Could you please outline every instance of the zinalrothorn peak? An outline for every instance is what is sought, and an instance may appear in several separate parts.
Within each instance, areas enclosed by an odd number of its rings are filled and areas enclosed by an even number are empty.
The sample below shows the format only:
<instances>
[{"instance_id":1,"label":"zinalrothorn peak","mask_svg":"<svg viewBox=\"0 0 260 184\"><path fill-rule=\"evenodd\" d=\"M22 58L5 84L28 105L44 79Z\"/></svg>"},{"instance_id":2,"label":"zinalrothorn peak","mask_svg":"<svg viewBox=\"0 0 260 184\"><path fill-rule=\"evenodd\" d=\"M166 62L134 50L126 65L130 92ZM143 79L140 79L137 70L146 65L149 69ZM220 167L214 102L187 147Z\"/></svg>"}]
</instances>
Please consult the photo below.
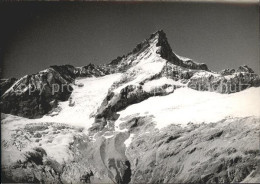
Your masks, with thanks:
<instances>
[{"instance_id":1,"label":"zinalrothorn peak","mask_svg":"<svg viewBox=\"0 0 260 184\"><path fill-rule=\"evenodd\" d=\"M133 89L129 85L144 84L148 81L165 77L176 81L193 89L200 90L216 91L222 93L229 93L234 92L231 88L237 89L240 82L246 83L250 86L257 86L260 84L258 75L254 73L252 69L247 66L242 66L237 70L228 70L218 73L213 72L209 70L206 64L194 62L191 59L182 57L173 52L171 47L163 30L159 30L150 35L150 37L138 44L132 51L125 55L118 57L107 64L95 65L91 63L85 66L79 67L75 67L69 64L59 66L55 65L45 70L39 72L35 74L27 75L17 80L6 80L1 83L1 104L2 112L31 118L40 117L46 114L56 107L57 101L67 101L74 87L74 80L80 77L100 77L115 73L124 73L122 77L119 81L115 81L110 90L114 89L121 86L126 89ZM138 100L134 100L129 103L134 103L147 98L153 94L146 93L139 93ZM160 91L157 95L165 95L170 93L164 90ZM230 84L231 87L222 88L220 84ZM123 104L128 106L129 102Z\"/></svg>"},{"instance_id":2,"label":"zinalrothorn peak","mask_svg":"<svg viewBox=\"0 0 260 184\"><path fill-rule=\"evenodd\" d=\"M161 30L154 33L147 39L140 43L129 53L117 58L108 64L95 65L91 64L80 67L75 67L71 65L53 66L34 74L25 76L19 79L1 80L1 101L2 155L1 170L2 182L15 183L115 183L121 184L138 183L235 183L241 182L250 183L260 181L258 138L260 116L259 111L259 94L260 78L252 69L245 65L236 69L227 69L217 73L209 70L205 64L195 62L190 59L179 56L173 52L164 32Z\"/></svg>"}]
</instances>

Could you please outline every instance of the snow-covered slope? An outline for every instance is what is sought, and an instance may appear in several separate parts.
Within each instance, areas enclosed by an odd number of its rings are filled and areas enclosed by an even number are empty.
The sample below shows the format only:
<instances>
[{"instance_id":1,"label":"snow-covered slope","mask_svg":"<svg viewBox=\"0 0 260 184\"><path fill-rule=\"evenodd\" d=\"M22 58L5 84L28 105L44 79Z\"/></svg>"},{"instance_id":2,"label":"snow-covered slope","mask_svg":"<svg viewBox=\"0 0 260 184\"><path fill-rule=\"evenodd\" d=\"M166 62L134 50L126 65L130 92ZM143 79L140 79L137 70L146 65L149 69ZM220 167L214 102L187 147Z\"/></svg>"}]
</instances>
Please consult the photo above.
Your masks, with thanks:
<instances>
[{"instance_id":1,"label":"snow-covered slope","mask_svg":"<svg viewBox=\"0 0 260 184\"><path fill-rule=\"evenodd\" d=\"M173 93L166 96L158 96L152 97L142 102L132 105L123 110L117 113L121 114L119 118L115 123L118 127L122 121L123 123L127 118L132 116L138 114L138 116L153 116L153 120L157 128L161 128L166 127L171 124L174 124L186 126L189 123L207 123L216 122L226 118L235 117L244 117L253 116L260 117L260 87L256 88L252 88L236 93L228 95L229 94L222 94L211 92L201 92L187 88L179 88Z\"/></svg>"},{"instance_id":2,"label":"snow-covered slope","mask_svg":"<svg viewBox=\"0 0 260 184\"><path fill-rule=\"evenodd\" d=\"M6 164L7 163L11 163L19 161L23 162L26 158L26 153L32 151L40 145L46 152L50 157L60 163L63 163L69 160L73 159L73 154L69 149L69 145L73 140L73 136L78 135L79 131L79 128L75 128L61 124L57 123L46 123L40 120L35 120L9 115L2 115L6 117L2 119L2 125L3 129L2 134L2 140L7 144L4 150L2 157L2 162ZM11 141L15 144L10 144ZM15 136L13 134L15 131ZM59 131L59 133L56 132Z\"/></svg>"},{"instance_id":3,"label":"snow-covered slope","mask_svg":"<svg viewBox=\"0 0 260 184\"><path fill-rule=\"evenodd\" d=\"M62 102L59 103L57 108L54 109L51 113L44 116L38 121L47 122L51 122L64 123L75 126L80 126L86 128L91 127L94 118L89 116L94 113L105 97L109 89L113 82L117 80L122 74L112 74L97 78L95 77L87 78L79 78L75 80L75 84L73 87L74 89L68 101Z\"/></svg>"}]
</instances>

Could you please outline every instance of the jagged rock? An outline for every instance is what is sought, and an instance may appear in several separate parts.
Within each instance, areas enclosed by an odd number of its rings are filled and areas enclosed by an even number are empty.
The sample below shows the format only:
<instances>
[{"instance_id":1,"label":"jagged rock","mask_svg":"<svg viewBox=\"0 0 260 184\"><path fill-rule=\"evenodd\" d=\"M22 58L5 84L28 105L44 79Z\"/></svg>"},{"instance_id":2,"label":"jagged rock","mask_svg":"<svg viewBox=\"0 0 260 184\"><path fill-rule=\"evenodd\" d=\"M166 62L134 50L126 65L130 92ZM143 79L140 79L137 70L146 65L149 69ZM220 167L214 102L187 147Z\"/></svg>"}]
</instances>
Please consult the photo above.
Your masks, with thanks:
<instances>
[{"instance_id":1,"label":"jagged rock","mask_svg":"<svg viewBox=\"0 0 260 184\"><path fill-rule=\"evenodd\" d=\"M159 49L155 52L158 54L164 59L178 66L186 67L186 68L198 70L208 70L208 68L206 64L193 62L191 59L186 58L184 59L172 52L172 50L170 46L166 37L166 35L163 30L160 30L150 35L150 38L145 40L139 44L134 48L132 52L128 53L128 54L111 61L109 65L112 67L116 67L118 72L119 71L125 71L136 64L138 63L132 61L136 60L142 53L146 53L151 50L155 49L156 46Z\"/></svg>"},{"instance_id":2,"label":"jagged rock","mask_svg":"<svg viewBox=\"0 0 260 184\"><path fill-rule=\"evenodd\" d=\"M93 176L94 176L92 171L89 173L87 173L83 175L80 177L80 181L84 183L90 183L90 177Z\"/></svg>"},{"instance_id":3,"label":"jagged rock","mask_svg":"<svg viewBox=\"0 0 260 184\"><path fill-rule=\"evenodd\" d=\"M176 81L181 80L182 83L187 83L190 78L196 73L198 72L197 70L193 70L179 66L177 66L173 64L168 62L164 67L161 74L161 77L165 77L164 76L172 79Z\"/></svg>"},{"instance_id":4,"label":"jagged rock","mask_svg":"<svg viewBox=\"0 0 260 184\"><path fill-rule=\"evenodd\" d=\"M5 92L6 91L14 84L17 79L15 78L12 78L8 79L1 79L0 82L0 93L2 96Z\"/></svg>"},{"instance_id":5,"label":"jagged rock","mask_svg":"<svg viewBox=\"0 0 260 184\"><path fill-rule=\"evenodd\" d=\"M58 67L59 66L54 66L44 71L31 75L27 75L20 79L9 89L1 96L1 108L3 113L8 113L31 118L40 117L48 112L52 109L53 105L52 101L56 100L64 101L68 99L73 89L70 84L74 79L75 75L72 66L66 65Z\"/></svg>"},{"instance_id":6,"label":"jagged rock","mask_svg":"<svg viewBox=\"0 0 260 184\"><path fill-rule=\"evenodd\" d=\"M102 65L98 66L100 65L95 65L90 63L89 65L81 67L78 67L76 68L78 76L83 77L98 77L106 75L112 73L108 68L103 65L103 68Z\"/></svg>"},{"instance_id":7,"label":"jagged rock","mask_svg":"<svg viewBox=\"0 0 260 184\"><path fill-rule=\"evenodd\" d=\"M235 73L236 72L238 73L243 72L250 73L254 73L254 72L251 68L246 65L241 65L243 66L239 66L239 67L237 70L233 69L224 69L221 71L219 73L224 76L229 75L231 75Z\"/></svg>"},{"instance_id":8,"label":"jagged rock","mask_svg":"<svg viewBox=\"0 0 260 184\"><path fill-rule=\"evenodd\" d=\"M237 72L241 72L254 73L254 72L251 68L246 65L242 65L244 66L240 66L237 70Z\"/></svg>"},{"instance_id":9,"label":"jagged rock","mask_svg":"<svg viewBox=\"0 0 260 184\"><path fill-rule=\"evenodd\" d=\"M161 56L161 57L174 64L175 65L190 69L200 70L204 70L208 71L208 68L206 64L202 63L197 63L192 61L191 59L187 58L184 59L182 56L182 58L176 54L172 52L172 50L167 40L166 35L162 30L159 31L151 35L153 36L150 37L157 35L158 33L158 42L156 46L160 47L160 50L159 48L158 52Z\"/></svg>"},{"instance_id":10,"label":"jagged rock","mask_svg":"<svg viewBox=\"0 0 260 184\"><path fill-rule=\"evenodd\" d=\"M222 75L206 72L202 72L196 74L191 77L188 83L188 87L189 87L196 90L203 91L209 91L223 93L233 93L238 92L251 87L256 87L260 86L260 78L258 74L245 72L234 73L231 75L222 76Z\"/></svg>"},{"instance_id":11,"label":"jagged rock","mask_svg":"<svg viewBox=\"0 0 260 184\"><path fill-rule=\"evenodd\" d=\"M220 71L220 74L224 76L229 75L231 75L235 73L235 69L222 69L224 70Z\"/></svg>"},{"instance_id":12,"label":"jagged rock","mask_svg":"<svg viewBox=\"0 0 260 184\"><path fill-rule=\"evenodd\" d=\"M120 56L110 62L111 65L115 65L115 66L119 64L119 62L126 56L120 57Z\"/></svg>"}]
</instances>

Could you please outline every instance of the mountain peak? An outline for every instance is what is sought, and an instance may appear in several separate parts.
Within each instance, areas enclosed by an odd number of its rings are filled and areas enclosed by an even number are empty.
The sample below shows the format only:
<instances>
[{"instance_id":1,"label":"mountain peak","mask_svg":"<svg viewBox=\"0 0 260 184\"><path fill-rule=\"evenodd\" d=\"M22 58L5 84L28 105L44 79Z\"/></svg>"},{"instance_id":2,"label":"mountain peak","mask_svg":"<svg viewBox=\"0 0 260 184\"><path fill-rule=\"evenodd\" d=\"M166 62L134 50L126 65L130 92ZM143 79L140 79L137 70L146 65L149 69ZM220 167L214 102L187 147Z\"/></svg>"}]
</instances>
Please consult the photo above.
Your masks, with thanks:
<instances>
[{"instance_id":1,"label":"mountain peak","mask_svg":"<svg viewBox=\"0 0 260 184\"><path fill-rule=\"evenodd\" d=\"M155 51L162 58L166 60L175 65L180 66L185 68L201 70L209 70L206 64L202 63L198 63L194 62L190 59L179 56L173 52L171 47L166 36L166 34L163 30L159 30L153 33L152 33L148 39L146 39L140 43L130 52L126 55L124 55L120 57L118 57L110 62L109 65L115 68L119 71L125 71L142 59L142 57L138 59L137 60L138 56L147 55L147 59L150 52L150 56L153 51Z\"/></svg>"},{"instance_id":2,"label":"mountain peak","mask_svg":"<svg viewBox=\"0 0 260 184\"><path fill-rule=\"evenodd\" d=\"M155 38L153 37L158 36L162 38L164 38L162 37L166 38L166 33L162 30L157 30L157 31L151 34L150 38Z\"/></svg>"},{"instance_id":3,"label":"mountain peak","mask_svg":"<svg viewBox=\"0 0 260 184\"><path fill-rule=\"evenodd\" d=\"M127 54L120 57L118 57L110 62L109 64L112 65L117 65L130 58L135 57L144 51L148 49L151 50L155 49L157 53L161 55L161 57L167 60L171 60L172 50L168 42L165 32L163 30L159 30L153 33L152 33L148 39L146 39L138 44L136 46L132 51ZM159 49L158 49L154 47L159 47Z\"/></svg>"},{"instance_id":4,"label":"mountain peak","mask_svg":"<svg viewBox=\"0 0 260 184\"><path fill-rule=\"evenodd\" d=\"M151 37L156 37L157 41L157 42L156 46L161 48L158 51L158 52L161 56L163 58L167 60L172 60L173 54L170 44L169 44L167 39L166 34L163 30L160 30L156 31L153 35L152 33Z\"/></svg>"}]
</instances>

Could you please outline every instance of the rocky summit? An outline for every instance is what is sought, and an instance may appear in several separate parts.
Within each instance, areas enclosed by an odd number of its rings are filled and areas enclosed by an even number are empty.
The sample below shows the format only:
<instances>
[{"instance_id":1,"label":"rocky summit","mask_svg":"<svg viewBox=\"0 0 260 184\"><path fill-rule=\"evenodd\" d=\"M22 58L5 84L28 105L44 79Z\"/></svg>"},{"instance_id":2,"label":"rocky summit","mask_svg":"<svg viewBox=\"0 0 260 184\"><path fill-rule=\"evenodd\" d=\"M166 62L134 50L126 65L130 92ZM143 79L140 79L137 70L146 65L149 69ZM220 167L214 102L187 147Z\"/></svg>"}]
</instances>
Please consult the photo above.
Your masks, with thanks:
<instances>
[{"instance_id":1,"label":"rocky summit","mask_svg":"<svg viewBox=\"0 0 260 184\"><path fill-rule=\"evenodd\" d=\"M160 30L152 34L126 55L120 56L108 63L99 65L90 64L80 67L75 67L71 65L52 66L35 74L27 75L19 79L9 79L1 80L1 93L2 161L1 165L2 173L2 182L37 183L196 183L219 183L260 182L260 154L259 147L260 117L259 105L260 95L260 77L247 65L240 66L236 69L224 69L218 72L212 71L207 65L179 55L173 52L164 32Z\"/></svg>"}]
</instances>

